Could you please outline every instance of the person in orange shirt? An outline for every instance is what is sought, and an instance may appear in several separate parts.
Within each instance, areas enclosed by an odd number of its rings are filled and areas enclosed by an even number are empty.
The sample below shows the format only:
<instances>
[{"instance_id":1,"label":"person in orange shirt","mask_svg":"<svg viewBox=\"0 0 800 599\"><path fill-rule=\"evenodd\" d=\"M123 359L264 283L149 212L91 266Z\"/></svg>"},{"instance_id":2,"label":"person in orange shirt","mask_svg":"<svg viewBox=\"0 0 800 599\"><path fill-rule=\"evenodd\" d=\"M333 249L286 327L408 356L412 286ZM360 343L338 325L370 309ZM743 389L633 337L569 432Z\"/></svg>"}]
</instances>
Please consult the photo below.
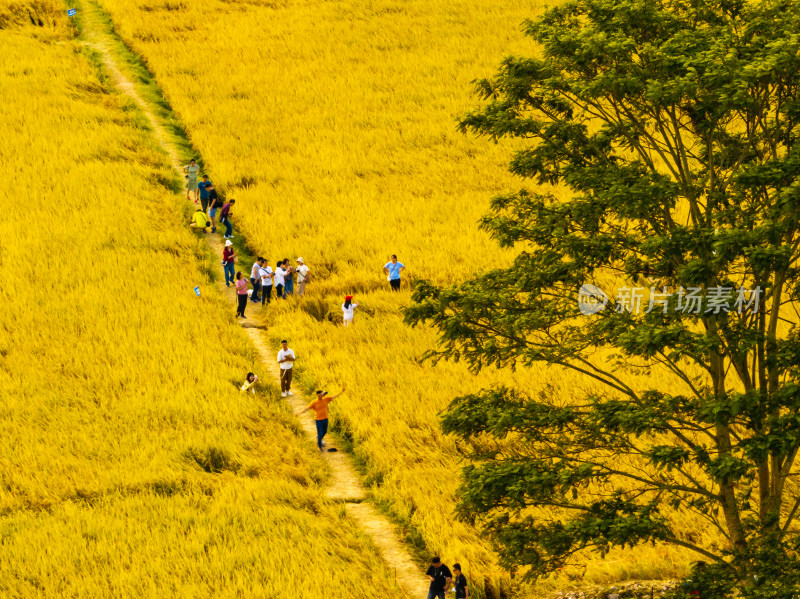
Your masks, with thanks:
<instances>
[{"instance_id":1,"label":"person in orange shirt","mask_svg":"<svg viewBox=\"0 0 800 599\"><path fill-rule=\"evenodd\" d=\"M327 432L328 426L328 417L329 413L328 408L329 403L342 394L345 390L344 388L337 394L330 397L326 391L320 390L316 391L316 398L310 403L306 409L297 414L300 415L311 410L315 410L315 422L317 430L317 437L318 447L321 452L324 445L323 439Z\"/></svg>"}]
</instances>

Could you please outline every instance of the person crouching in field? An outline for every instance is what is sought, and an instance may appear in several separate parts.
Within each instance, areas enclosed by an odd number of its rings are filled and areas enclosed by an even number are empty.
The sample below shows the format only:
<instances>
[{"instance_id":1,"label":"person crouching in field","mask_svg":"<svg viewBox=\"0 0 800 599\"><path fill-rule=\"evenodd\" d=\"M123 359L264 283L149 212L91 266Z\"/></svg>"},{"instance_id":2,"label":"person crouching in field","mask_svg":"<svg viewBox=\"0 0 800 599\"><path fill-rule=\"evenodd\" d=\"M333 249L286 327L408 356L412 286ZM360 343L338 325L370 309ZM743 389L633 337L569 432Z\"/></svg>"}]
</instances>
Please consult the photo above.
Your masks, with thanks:
<instances>
[{"instance_id":1,"label":"person crouching in field","mask_svg":"<svg viewBox=\"0 0 800 599\"><path fill-rule=\"evenodd\" d=\"M230 284L235 284L235 266L234 266L236 255L233 248L233 244L230 240L226 240L223 255L222 263L224 270L226 287L230 287Z\"/></svg>"},{"instance_id":2,"label":"person crouching in field","mask_svg":"<svg viewBox=\"0 0 800 599\"><path fill-rule=\"evenodd\" d=\"M206 232L206 228L211 224L208 220L206 215L202 208L198 208L196 212L193 214L192 219L190 223L190 227Z\"/></svg>"},{"instance_id":3,"label":"person crouching in field","mask_svg":"<svg viewBox=\"0 0 800 599\"><path fill-rule=\"evenodd\" d=\"M317 441L320 452L324 446L323 439L327 433L328 427L329 417L328 407L329 403L342 394L345 391L344 387L339 393L333 396L329 396L327 391L316 390L316 399L311 402L306 409L298 413L298 416L310 410L315 410L315 421L317 432Z\"/></svg>"},{"instance_id":4,"label":"person crouching in field","mask_svg":"<svg viewBox=\"0 0 800 599\"><path fill-rule=\"evenodd\" d=\"M249 372L246 377L245 381L241 388L241 392L245 392L249 391L253 394L255 394L254 386L258 380L258 376L251 372Z\"/></svg>"},{"instance_id":5,"label":"person crouching in field","mask_svg":"<svg viewBox=\"0 0 800 599\"><path fill-rule=\"evenodd\" d=\"M350 326L353 322L354 312L354 308L358 306L358 304L352 303L353 295L347 295L343 304L342 303L343 317L343 322L345 327Z\"/></svg>"},{"instance_id":6,"label":"person crouching in field","mask_svg":"<svg viewBox=\"0 0 800 599\"><path fill-rule=\"evenodd\" d=\"M237 319L240 315L243 319L245 316L245 310L247 303L248 296L247 293L247 279L244 278L243 273L240 271L236 273L236 285L238 305L236 315Z\"/></svg>"}]
</instances>

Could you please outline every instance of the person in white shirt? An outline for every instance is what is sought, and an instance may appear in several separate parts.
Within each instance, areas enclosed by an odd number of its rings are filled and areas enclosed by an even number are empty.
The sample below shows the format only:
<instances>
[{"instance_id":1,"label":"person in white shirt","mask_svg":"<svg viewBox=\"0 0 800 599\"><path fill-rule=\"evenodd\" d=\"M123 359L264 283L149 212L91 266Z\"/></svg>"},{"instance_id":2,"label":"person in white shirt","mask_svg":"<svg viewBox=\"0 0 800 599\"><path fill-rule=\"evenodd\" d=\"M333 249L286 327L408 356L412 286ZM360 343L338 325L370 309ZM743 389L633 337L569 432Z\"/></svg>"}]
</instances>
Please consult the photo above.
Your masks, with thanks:
<instances>
[{"instance_id":1,"label":"person in white shirt","mask_svg":"<svg viewBox=\"0 0 800 599\"><path fill-rule=\"evenodd\" d=\"M251 372L249 372L246 377L245 381L241 388L241 392L245 392L249 391L253 394L255 394L255 390L254 386L258 380L258 376Z\"/></svg>"},{"instance_id":2,"label":"person in white shirt","mask_svg":"<svg viewBox=\"0 0 800 599\"><path fill-rule=\"evenodd\" d=\"M261 301L259 298L259 291L261 287L261 279L260 270L265 260L261 257L258 257L257 261L253 263L251 270L250 281L253 286L253 290L251 295L250 300L257 303Z\"/></svg>"},{"instance_id":3,"label":"person in white shirt","mask_svg":"<svg viewBox=\"0 0 800 599\"><path fill-rule=\"evenodd\" d=\"M276 266L274 274L274 282L276 297L281 299L285 299L284 295L284 291L285 279L287 273L283 266L282 262L283 261L279 260Z\"/></svg>"},{"instance_id":4,"label":"person in white shirt","mask_svg":"<svg viewBox=\"0 0 800 599\"><path fill-rule=\"evenodd\" d=\"M281 349L278 353L277 360L280 366L280 377L282 397L291 396L294 394L290 390L292 379L292 371L295 358L295 354L293 350L289 348L286 339L281 342Z\"/></svg>"},{"instance_id":5,"label":"person in white shirt","mask_svg":"<svg viewBox=\"0 0 800 599\"><path fill-rule=\"evenodd\" d=\"M302 257L298 257L296 261L299 265L296 270L298 274L297 283L298 281L297 294L299 296L303 296L304 294L306 284L309 279L309 267L305 265Z\"/></svg>"},{"instance_id":6,"label":"person in white shirt","mask_svg":"<svg viewBox=\"0 0 800 599\"><path fill-rule=\"evenodd\" d=\"M352 303L353 295L347 295L343 304L342 305L344 326L349 326L352 324L354 315L354 308L358 306L358 304Z\"/></svg>"},{"instance_id":7,"label":"person in white shirt","mask_svg":"<svg viewBox=\"0 0 800 599\"><path fill-rule=\"evenodd\" d=\"M262 266L260 269L260 273L262 300L262 306L271 301L271 295L273 284L272 278L274 275L272 269L265 259Z\"/></svg>"}]
</instances>

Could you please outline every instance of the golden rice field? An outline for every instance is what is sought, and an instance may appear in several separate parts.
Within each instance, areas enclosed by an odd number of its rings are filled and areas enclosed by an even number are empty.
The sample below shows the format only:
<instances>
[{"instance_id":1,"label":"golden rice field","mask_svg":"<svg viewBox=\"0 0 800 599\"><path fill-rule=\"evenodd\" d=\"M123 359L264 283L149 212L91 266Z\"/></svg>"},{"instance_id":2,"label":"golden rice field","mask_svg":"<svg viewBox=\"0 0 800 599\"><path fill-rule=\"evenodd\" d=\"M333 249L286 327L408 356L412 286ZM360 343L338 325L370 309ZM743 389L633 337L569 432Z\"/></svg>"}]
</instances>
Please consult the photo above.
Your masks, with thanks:
<instances>
[{"instance_id":1,"label":"golden rice field","mask_svg":"<svg viewBox=\"0 0 800 599\"><path fill-rule=\"evenodd\" d=\"M410 293L391 294L379 269L391 253L397 253L411 276L450 282L509 259L475 226L493 194L522 186L505 171L512 147L458 134L454 119L477 104L469 81L492 73L505 55L535 51L521 36L521 22L543 8L544 3L503 0L377 0L349 1L269 0L189 2L177 0L100 0L121 36L145 60L202 157L212 180L236 201L234 222L254 251L270 260L303 256L314 273L307 300L268 308L263 317L274 341L287 336L298 355L298 369L305 387L346 385L348 390L332 410L333 425L351 440L374 497L408 529L410 542L451 562L460 561L472 579L491 588L507 587L507 575L500 571L491 548L476 530L452 521L461 458L454 441L441 435L437 416L451 398L497 381L538 391L550 385L566 399L591 387L589 382L557 370L471 374L460 364L419 364L418 357L436 343L432 330L405 328L399 311ZM684 575L690 556L674 548L644 547L632 552L616 552L603 561L594 555L556 581L523 592L533 593L581 574L589 583ZM339 304L347 291L357 294L356 324L351 330L341 327ZM693 534L703 534L684 514L675 514Z\"/></svg>"},{"instance_id":2,"label":"golden rice field","mask_svg":"<svg viewBox=\"0 0 800 599\"><path fill-rule=\"evenodd\" d=\"M246 397L235 386L255 361L245 335L207 279L215 260L183 225L183 208L170 188L172 174L165 155L155 147L137 112L102 81L87 49L81 46L60 1L6 2L0 5L0 70L3 82L0 157L7 179L0 192L5 217L0 223L0 535L0 595L7 597L286 597L342 598L403 597L386 572L374 566L381 558L340 509L321 500L325 468L271 388ZM192 290L197 283L205 290L199 299Z\"/></svg>"}]
</instances>

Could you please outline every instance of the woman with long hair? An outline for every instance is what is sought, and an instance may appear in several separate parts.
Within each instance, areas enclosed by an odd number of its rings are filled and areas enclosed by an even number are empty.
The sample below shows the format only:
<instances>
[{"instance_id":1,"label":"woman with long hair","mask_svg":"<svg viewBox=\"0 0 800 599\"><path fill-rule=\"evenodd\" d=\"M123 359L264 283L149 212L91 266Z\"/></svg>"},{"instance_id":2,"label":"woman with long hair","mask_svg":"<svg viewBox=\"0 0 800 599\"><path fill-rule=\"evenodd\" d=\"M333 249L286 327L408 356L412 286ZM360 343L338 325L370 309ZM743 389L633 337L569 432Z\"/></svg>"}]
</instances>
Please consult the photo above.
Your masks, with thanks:
<instances>
[{"instance_id":1,"label":"woman with long hair","mask_svg":"<svg viewBox=\"0 0 800 599\"><path fill-rule=\"evenodd\" d=\"M199 167L196 163L195 159L192 159L188 165L184 166L184 171L186 174L186 179L187 199L190 199L190 191L194 191L195 195L194 199L194 203L198 203L198 177Z\"/></svg>"},{"instance_id":2,"label":"woman with long hair","mask_svg":"<svg viewBox=\"0 0 800 599\"><path fill-rule=\"evenodd\" d=\"M247 279L244 278L242 272L240 271L236 273L236 284L238 304L236 316L237 318L241 316L243 319L245 316L245 310L247 303L248 296L247 293Z\"/></svg>"},{"instance_id":3,"label":"woman with long hair","mask_svg":"<svg viewBox=\"0 0 800 599\"><path fill-rule=\"evenodd\" d=\"M353 324L354 308L358 306L358 304L352 302L353 296L351 295L347 295L343 304L342 305L344 326L347 327Z\"/></svg>"}]
</instances>

